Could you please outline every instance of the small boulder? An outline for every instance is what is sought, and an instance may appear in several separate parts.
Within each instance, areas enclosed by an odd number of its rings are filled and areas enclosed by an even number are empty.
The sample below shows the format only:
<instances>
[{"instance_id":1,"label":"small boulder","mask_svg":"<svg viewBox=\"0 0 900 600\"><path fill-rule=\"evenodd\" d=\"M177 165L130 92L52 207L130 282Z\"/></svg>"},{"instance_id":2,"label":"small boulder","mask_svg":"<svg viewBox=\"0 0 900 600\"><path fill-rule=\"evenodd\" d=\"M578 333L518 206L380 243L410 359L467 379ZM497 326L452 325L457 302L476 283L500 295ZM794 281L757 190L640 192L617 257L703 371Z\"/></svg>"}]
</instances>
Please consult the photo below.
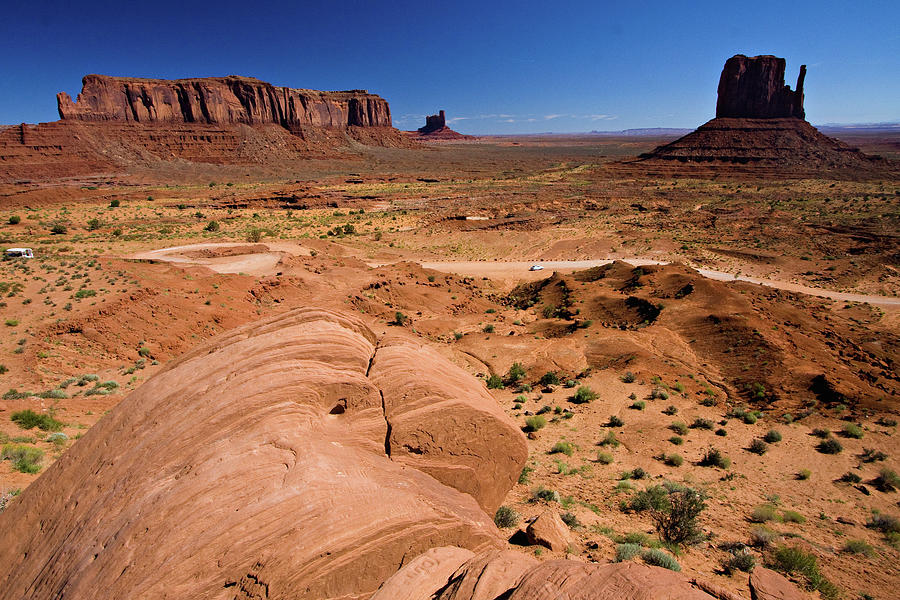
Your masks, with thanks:
<instances>
[{"instance_id":1,"label":"small boulder","mask_svg":"<svg viewBox=\"0 0 900 600\"><path fill-rule=\"evenodd\" d=\"M526 534L531 545L540 545L548 548L554 551L565 551L573 541L569 530L558 514L554 511L546 511L536 518L526 529Z\"/></svg>"},{"instance_id":2,"label":"small boulder","mask_svg":"<svg viewBox=\"0 0 900 600\"><path fill-rule=\"evenodd\" d=\"M751 573L749 581L752 600L809 600L809 596L803 592L782 575L772 570L757 566Z\"/></svg>"}]
</instances>

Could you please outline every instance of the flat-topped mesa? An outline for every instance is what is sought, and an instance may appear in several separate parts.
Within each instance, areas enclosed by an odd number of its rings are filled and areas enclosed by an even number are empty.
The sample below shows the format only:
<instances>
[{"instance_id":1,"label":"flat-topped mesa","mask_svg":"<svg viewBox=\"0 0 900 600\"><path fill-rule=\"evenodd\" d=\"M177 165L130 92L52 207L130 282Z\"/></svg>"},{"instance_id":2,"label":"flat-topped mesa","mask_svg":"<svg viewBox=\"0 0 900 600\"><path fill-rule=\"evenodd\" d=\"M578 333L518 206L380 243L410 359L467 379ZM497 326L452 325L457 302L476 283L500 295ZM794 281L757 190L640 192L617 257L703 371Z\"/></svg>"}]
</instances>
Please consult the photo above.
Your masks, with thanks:
<instances>
[{"instance_id":1,"label":"flat-topped mesa","mask_svg":"<svg viewBox=\"0 0 900 600\"><path fill-rule=\"evenodd\" d=\"M417 130L420 134L428 134L442 129L446 126L445 111L440 109L439 114L427 116L425 125Z\"/></svg>"},{"instance_id":2,"label":"flat-topped mesa","mask_svg":"<svg viewBox=\"0 0 900 600\"><path fill-rule=\"evenodd\" d=\"M805 119L803 104L803 85L806 72L806 65L801 66L795 91L785 84L785 59L769 55L749 57L739 54L727 59L719 81L716 117L737 118L794 118Z\"/></svg>"},{"instance_id":3,"label":"flat-topped mesa","mask_svg":"<svg viewBox=\"0 0 900 600\"><path fill-rule=\"evenodd\" d=\"M297 131L305 126L345 129L350 126L365 127L392 127L390 111L387 100L363 90L337 91L333 92L277 87L254 78L233 76L218 78L201 78L170 80L112 77L100 75L88 75L83 78L83 87L75 102L64 92L57 94L59 115L62 120L156 123L247 124L277 124L291 131Z\"/></svg>"}]
</instances>

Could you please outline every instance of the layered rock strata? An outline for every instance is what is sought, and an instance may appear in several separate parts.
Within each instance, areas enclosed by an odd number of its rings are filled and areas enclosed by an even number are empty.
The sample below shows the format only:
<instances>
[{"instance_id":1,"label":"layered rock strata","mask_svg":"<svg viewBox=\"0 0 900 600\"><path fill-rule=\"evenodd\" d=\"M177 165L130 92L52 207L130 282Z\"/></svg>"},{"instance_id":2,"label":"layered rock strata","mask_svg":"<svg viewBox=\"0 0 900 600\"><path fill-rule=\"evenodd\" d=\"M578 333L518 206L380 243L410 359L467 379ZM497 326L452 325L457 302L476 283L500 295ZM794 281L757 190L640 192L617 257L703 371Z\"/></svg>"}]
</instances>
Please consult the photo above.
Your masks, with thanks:
<instances>
[{"instance_id":1,"label":"layered rock strata","mask_svg":"<svg viewBox=\"0 0 900 600\"><path fill-rule=\"evenodd\" d=\"M176 361L126 398L56 462L0 516L5 543L0 546L0 598L94 598L100 589L107 598L365 598L406 562L434 547L453 546L474 552L500 547L503 541L489 516L519 474L528 454L524 438L478 382L435 353L401 337L384 341L355 317L324 310L301 309L236 330Z\"/></svg>"},{"instance_id":2,"label":"layered rock strata","mask_svg":"<svg viewBox=\"0 0 900 600\"><path fill-rule=\"evenodd\" d=\"M716 117L765 119L774 118L805 118L803 88L807 65L801 65L795 91L785 84L785 59L769 55L749 57L742 55L735 55L726 61L719 80Z\"/></svg>"}]
</instances>

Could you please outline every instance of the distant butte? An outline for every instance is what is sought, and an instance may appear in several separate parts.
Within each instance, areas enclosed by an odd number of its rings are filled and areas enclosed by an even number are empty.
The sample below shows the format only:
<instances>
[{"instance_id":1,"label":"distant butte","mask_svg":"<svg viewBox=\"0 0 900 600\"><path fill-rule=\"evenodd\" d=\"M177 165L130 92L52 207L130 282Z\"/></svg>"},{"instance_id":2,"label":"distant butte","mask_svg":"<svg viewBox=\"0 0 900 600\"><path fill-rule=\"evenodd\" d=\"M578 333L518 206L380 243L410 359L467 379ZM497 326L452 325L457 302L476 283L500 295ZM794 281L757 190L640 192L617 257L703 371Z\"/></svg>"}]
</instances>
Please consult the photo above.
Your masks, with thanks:
<instances>
[{"instance_id":1,"label":"distant butte","mask_svg":"<svg viewBox=\"0 0 900 600\"><path fill-rule=\"evenodd\" d=\"M838 170L862 173L883 169L886 161L865 154L821 133L805 120L803 87L806 74L806 65L801 66L795 91L785 84L785 59L769 55L748 57L738 53L726 61L719 81L716 117L694 131L639 158L639 162L652 164L703 163L713 171L720 166L734 169L735 165L747 165L755 170L794 171L798 172Z\"/></svg>"},{"instance_id":2,"label":"distant butte","mask_svg":"<svg viewBox=\"0 0 900 600\"><path fill-rule=\"evenodd\" d=\"M437 115L430 115L426 117L426 124L417 130L418 135L424 138L430 139L451 140L475 139L474 136L464 135L453 130L446 125L445 110L440 110Z\"/></svg>"}]
</instances>

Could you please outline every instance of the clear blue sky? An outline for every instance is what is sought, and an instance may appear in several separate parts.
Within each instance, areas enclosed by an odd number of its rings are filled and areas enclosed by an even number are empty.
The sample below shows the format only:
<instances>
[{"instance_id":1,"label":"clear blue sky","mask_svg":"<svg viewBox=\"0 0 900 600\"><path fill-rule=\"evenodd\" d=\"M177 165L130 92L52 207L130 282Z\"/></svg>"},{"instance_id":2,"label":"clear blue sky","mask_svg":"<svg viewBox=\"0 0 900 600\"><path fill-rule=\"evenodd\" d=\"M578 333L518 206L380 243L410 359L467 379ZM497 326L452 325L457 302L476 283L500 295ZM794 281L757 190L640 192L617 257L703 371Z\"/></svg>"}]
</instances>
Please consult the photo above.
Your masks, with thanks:
<instances>
[{"instance_id":1,"label":"clear blue sky","mask_svg":"<svg viewBox=\"0 0 900 600\"><path fill-rule=\"evenodd\" d=\"M66 90L74 99L84 73L169 78L236 74L254 76L277 85L321 89L367 88L389 100L396 127L410 130L423 124L424 116L445 108L454 128L465 133L564 132L650 127L695 127L714 115L718 77L724 61L734 54L773 54L787 58L789 83L793 84L801 62L809 66L806 89L808 119L816 124L900 121L900 1L820 1L677 2L529 1L315 1L299 2L167 1L140 2L7 0L0 11L0 124L56 120L55 93Z\"/></svg>"}]
</instances>

